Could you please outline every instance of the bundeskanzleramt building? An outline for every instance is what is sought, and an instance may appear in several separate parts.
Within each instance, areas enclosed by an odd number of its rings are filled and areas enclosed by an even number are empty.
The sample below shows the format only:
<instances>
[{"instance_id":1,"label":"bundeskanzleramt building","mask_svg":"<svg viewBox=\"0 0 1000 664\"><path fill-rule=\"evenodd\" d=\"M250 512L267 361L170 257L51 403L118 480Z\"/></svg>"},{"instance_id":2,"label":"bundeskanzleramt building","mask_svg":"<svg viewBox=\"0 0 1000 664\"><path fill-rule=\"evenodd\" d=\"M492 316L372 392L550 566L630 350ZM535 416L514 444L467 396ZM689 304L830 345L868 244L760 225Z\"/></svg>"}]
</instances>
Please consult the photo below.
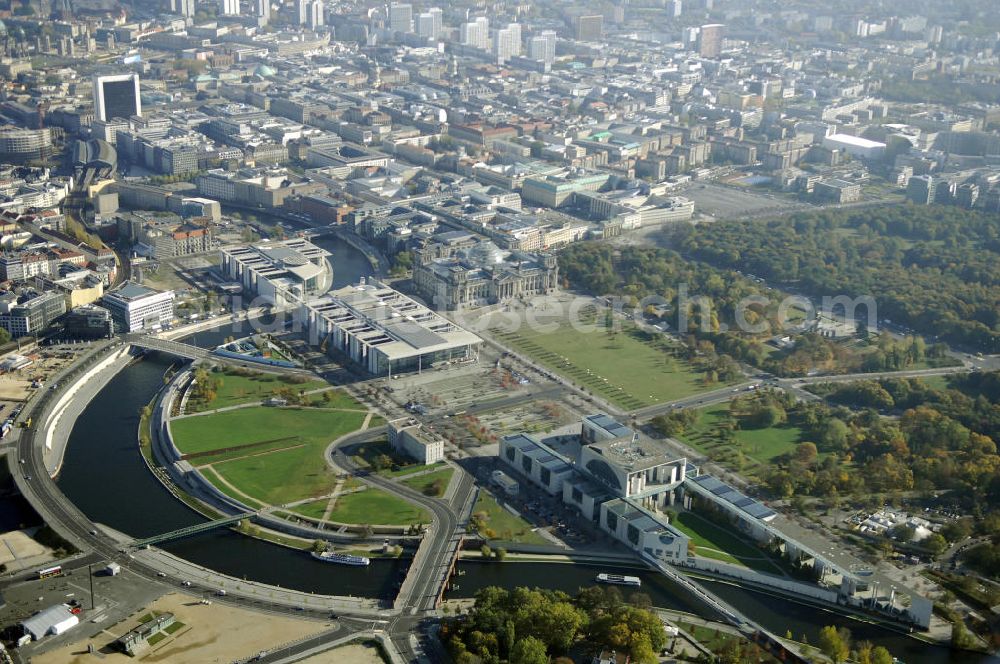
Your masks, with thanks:
<instances>
[{"instance_id":1,"label":"bundeskanzleramt building","mask_svg":"<svg viewBox=\"0 0 1000 664\"><path fill-rule=\"evenodd\" d=\"M375 376L389 376L405 372L420 371L442 364L475 359L483 342L480 337L460 327L410 298L382 283L375 280L337 290L305 304L305 316L310 342L326 348L328 353L341 353Z\"/></svg>"},{"instance_id":2,"label":"bundeskanzleramt building","mask_svg":"<svg viewBox=\"0 0 1000 664\"><path fill-rule=\"evenodd\" d=\"M673 527L659 509L674 502L675 492L681 487L685 474L686 460L667 455L655 442L639 440L633 431L604 414L587 416L582 422L579 451L576 459L565 457L527 433L504 436L500 442L500 460L551 495L561 497L563 503L579 511L581 515L634 550L646 553L666 562L674 563L687 561L689 538Z\"/></svg>"},{"instance_id":3,"label":"bundeskanzleramt building","mask_svg":"<svg viewBox=\"0 0 1000 664\"><path fill-rule=\"evenodd\" d=\"M157 330L174 318L173 303L174 295L173 291L157 291L129 281L117 290L103 295L102 306L110 311L116 330L123 333L127 333L145 330Z\"/></svg>"},{"instance_id":4,"label":"bundeskanzleramt building","mask_svg":"<svg viewBox=\"0 0 1000 664\"><path fill-rule=\"evenodd\" d=\"M491 242L485 241L442 258L438 247L428 247L418 250L413 275L413 281L418 293L437 309L452 310L506 302L512 299L551 293L558 288L558 266L554 255L522 252L504 252Z\"/></svg>"},{"instance_id":5,"label":"bundeskanzleramt building","mask_svg":"<svg viewBox=\"0 0 1000 664\"><path fill-rule=\"evenodd\" d=\"M421 464L428 465L444 460L444 441L439 437L432 434L423 428L421 424L412 418L406 417L388 422L388 440L393 449L414 459Z\"/></svg>"}]
</instances>

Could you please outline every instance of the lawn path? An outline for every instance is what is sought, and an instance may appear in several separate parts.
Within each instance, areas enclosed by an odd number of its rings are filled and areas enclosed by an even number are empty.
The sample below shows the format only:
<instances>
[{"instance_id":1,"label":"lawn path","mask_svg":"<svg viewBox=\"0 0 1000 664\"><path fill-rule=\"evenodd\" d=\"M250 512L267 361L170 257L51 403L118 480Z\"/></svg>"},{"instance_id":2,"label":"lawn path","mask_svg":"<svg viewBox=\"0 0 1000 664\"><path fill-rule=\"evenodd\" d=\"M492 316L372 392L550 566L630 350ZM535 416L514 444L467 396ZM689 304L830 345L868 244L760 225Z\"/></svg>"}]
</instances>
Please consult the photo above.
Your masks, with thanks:
<instances>
[{"instance_id":1,"label":"lawn path","mask_svg":"<svg viewBox=\"0 0 1000 664\"><path fill-rule=\"evenodd\" d=\"M334 508L341 491L345 482L344 478L339 478L336 483L320 521L328 522L329 516Z\"/></svg>"}]
</instances>

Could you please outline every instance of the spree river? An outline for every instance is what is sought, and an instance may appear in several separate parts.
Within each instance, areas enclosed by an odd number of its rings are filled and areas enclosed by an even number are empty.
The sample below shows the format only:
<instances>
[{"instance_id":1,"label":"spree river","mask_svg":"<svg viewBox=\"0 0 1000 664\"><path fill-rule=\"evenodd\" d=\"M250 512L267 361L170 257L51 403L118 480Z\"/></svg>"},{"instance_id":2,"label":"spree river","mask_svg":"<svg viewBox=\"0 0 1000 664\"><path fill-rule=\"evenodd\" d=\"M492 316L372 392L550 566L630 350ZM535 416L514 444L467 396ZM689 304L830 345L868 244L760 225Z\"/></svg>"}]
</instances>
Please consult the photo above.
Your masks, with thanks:
<instances>
[{"instance_id":1,"label":"spree river","mask_svg":"<svg viewBox=\"0 0 1000 664\"><path fill-rule=\"evenodd\" d=\"M92 400L74 425L57 482L64 493L90 518L138 539L201 522L204 518L171 495L148 470L137 446L138 414L161 387L170 361L154 354L125 368ZM173 554L222 573L284 587L320 593L382 598L392 598L404 577L410 560L376 559L365 569L320 563L305 553L243 536L224 528L160 545ZM820 627L829 624L846 625L856 637L887 646L901 661L934 663L994 661L965 654L952 656L949 649L924 645L897 633L821 610L726 584L712 582L707 585L735 607L780 635L790 629L797 638L804 634L815 644ZM561 589L571 593L593 582L598 570L638 575L643 579L642 591L650 595L655 605L691 612L682 592L660 575L628 568L571 564L461 562L450 597L467 597L488 584L509 587L523 585ZM330 237L314 241L332 253L335 287L346 285L371 274L371 267L360 253ZM192 336L187 341L210 348L235 332L228 325Z\"/></svg>"}]
</instances>

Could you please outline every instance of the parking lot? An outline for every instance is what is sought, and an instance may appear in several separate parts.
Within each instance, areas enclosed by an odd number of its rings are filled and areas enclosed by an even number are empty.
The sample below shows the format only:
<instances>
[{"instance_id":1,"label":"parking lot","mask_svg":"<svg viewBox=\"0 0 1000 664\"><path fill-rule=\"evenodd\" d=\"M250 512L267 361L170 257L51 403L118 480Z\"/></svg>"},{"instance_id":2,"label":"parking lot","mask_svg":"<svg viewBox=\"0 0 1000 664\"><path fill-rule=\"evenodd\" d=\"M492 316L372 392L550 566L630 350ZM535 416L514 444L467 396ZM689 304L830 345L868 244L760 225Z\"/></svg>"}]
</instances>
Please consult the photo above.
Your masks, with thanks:
<instances>
[{"instance_id":1,"label":"parking lot","mask_svg":"<svg viewBox=\"0 0 1000 664\"><path fill-rule=\"evenodd\" d=\"M617 542L598 528L597 524L582 516L579 511L564 504L561 496L552 496L531 483L522 475L495 457L481 462L476 472L477 478L482 486L487 486L500 505L508 505L532 525L544 530L553 540L557 540L574 549L584 551L624 551ZM518 481L519 487L517 496L508 496L497 487L491 485L490 476L494 470L501 470Z\"/></svg>"}]
</instances>

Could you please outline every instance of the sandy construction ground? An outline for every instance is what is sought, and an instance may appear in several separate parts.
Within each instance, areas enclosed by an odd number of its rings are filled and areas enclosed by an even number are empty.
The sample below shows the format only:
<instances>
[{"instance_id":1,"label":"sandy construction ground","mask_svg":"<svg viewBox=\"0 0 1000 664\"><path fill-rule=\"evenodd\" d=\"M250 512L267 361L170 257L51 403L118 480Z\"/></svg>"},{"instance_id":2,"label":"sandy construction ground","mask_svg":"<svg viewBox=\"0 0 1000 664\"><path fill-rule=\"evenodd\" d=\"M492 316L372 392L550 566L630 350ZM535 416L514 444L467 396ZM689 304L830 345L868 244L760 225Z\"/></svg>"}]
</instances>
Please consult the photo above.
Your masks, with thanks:
<instances>
[{"instance_id":1,"label":"sandy construction ground","mask_svg":"<svg viewBox=\"0 0 1000 664\"><path fill-rule=\"evenodd\" d=\"M7 565L8 569L15 570L41 563L51 558L51 551L31 538L27 531L11 531L0 536L0 563Z\"/></svg>"},{"instance_id":2,"label":"sandy construction ground","mask_svg":"<svg viewBox=\"0 0 1000 664\"><path fill-rule=\"evenodd\" d=\"M299 664L329 664L333 662L340 664L384 664L385 660L381 656L376 647L363 644L349 644L300 661Z\"/></svg>"},{"instance_id":3,"label":"sandy construction ground","mask_svg":"<svg viewBox=\"0 0 1000 664\"><path fill-rule=\"evenodd\" d=\"M324 623L280 617L216 604L204 605L193 597L172 593L163 597L119 624L109 626L95 638L77 642L66 647L32 657L33 664L90 664L96 662L107 664L124 664L132 662L179 664L227 664L322 631L330 627ZM152 611L170 611L185 625L173 635L139 656L132 658L109 647L117 637L138 625L138 618ZM86 653L91 642L98 652L97 656Z\"/></svg>"},{"instance_id":4,"label":"sandy construction ground","mask_svg":"<svg viewBox=\"0 0 1000 664\"><path fill-rule=\"evenodd\" d=\"M0 375L0 399L11 401L24 401L30 389L31 381L21 376L17 373Z\"/></svg>"}]
</instances>

